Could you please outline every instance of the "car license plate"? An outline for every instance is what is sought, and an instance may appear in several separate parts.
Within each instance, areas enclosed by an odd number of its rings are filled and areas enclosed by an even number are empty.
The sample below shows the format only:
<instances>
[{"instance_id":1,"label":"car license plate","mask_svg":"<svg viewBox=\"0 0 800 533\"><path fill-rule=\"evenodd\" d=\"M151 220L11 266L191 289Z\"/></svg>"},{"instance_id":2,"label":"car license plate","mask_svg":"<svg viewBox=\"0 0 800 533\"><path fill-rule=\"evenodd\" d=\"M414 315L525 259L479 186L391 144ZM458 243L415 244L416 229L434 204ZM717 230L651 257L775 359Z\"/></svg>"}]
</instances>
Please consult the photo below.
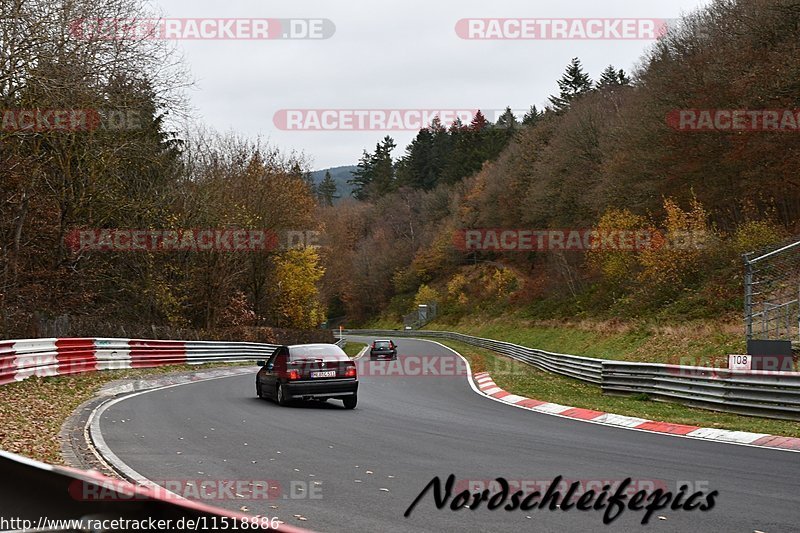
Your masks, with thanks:
<instances>
[{"instance_id":1,"label":"car license plate","mask_svg":"<svg viewBox=\"0 0 800 533\"><path fill-rule=\"evenodd\" d=\"M312 379L315 378L327 378L334 377L336 376L336 372L337 371L334 370L330 371L322 371L312 372L311 375Z\"/></svg>"}]
</instances>

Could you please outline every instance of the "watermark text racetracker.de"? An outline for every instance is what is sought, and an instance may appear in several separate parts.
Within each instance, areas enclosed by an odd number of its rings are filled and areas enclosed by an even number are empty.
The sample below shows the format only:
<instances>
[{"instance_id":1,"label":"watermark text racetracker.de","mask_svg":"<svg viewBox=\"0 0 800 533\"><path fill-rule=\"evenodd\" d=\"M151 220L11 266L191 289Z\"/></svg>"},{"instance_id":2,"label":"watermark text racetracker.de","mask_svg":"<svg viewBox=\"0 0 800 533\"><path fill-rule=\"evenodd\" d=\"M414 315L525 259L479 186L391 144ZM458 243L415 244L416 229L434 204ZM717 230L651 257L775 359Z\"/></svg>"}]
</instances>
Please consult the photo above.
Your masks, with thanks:
<instances>
[{"instance_id":1,"label":"watermark text racetracker.de","mask_svg":"<svg viewBox=\"0 0 800 533\"><path fill-rule=\"evenodd\" d=\"M513 126L510 121L505 122L501 120L509 111L514 115L516 128L526 127L517 121L530 110L506 108L504 109L478 108L467 109L451 108L355 109L319 109L283 109L276 111L273 117L273 123L278 130L289 131L411 131L415 132L425 128L431 129L437 120L440 127L449 127L459 124L463 128L469 128L480 113L484 117L480 124L480 128L506 129Z\"/></svg>"},{"instance_id":2,"label":"watermark text racetracker.de","mask_svg":"<svg viewBox=\"0 0 800 533\"><path fill-rule=\"evenodd\" d=\"M657 230L643 229L639 230L619 229L576 228L560 229L490 228L492 229L464 229L456 231L453 236L453 244L457 250L469 252L485 251L508 252L552 252L556 251L579 252L604 250L603 251L637 252L664 247L679 249L703 249L709 244L710 235L706 233L686 231L664 233Z\"/></svg>"},{"instance_id":3,"label":"watermark text racetracker.de","mask_svg":"<svg viewBox=\"0 0 800 533\"><path fill-rule=\"evenodd\" d=\"M104 109L50 108L46 109L38 108L28 109L0 109L0 131L5 132L30 133L43 133L54 132L69 133L80 132L137 130L142 128L142 117L139 111L135 109Z\"/></svg>"},{"instance_id":4,"label":"watermark text racetracker.de","mask_svg":"<svg viewBox=\"0 0 800 533\"><path fill-rule=\"evenodd\" d=\"M381 378L438 378L459 377L463 379L469 375L470 368L463 358L455 354L437 355L404 355L401 351L395 359L383 359L371 360L368 354L355 360L359 377L367 376ZM518 361L505 358L493 358L486 361L484 365L485 371L493 376L522 374L527 367Z\"/></svg>"},{"instance_id":5,"label":"watermark text racetracker.de","mask_svg":"<svg viewBox=\"0 0 800 533\"><path fill-rule=\"evenodd\" d=\"M266 502L280 500L321 500L323 496L323 482L319 480L290 480L286 482L273 479L175 479L153 480L147 491L132 490L129 484L111 479L88 482L76 480L69 485L68 491L72 499L83 502L118 501L132 501L147 500L151 498L150 492L165 500L185 500L213 504L228 501Z\"/></svg>"},{"instance_id":6,"label":"watermark text racetracker.de","mask_svg":"<svg viewBox=\"0 0 800 533\"><path fill-rule=\"evenodd\" d=\"M321 232L313 230L292 230L280 231L253 229L227 228L209 229L74 229L65 236L65 242L68 248L74 252L261 252L309 247L317 247L321 245Z\"/></svg>"},{"instance_id":7,"label":"watermark text racetracker.de","mask_svg":"<svg viewBox=\"0 0 800 533\"><path fill-rule=\"evenodd\" d=\"M399 377L462 377L468 375L468 367L463 359L453 354L438 356L414 355L405 355L399 354L395 360L371 360L367 357L362 357L356 361L359 376L384 377L390 378ZM498 368L496 374L500 373Z\"/></svg>"},{"instance_id":8,"label":"watermark text racetracker.de","mask_svg":"<svg viewBox=\"0 0 800 533\"><path fill-rule=\"evenodd\" d=\"M416 131L429 126L437 117L445 126L458 121L468 125L476 115L476 110L472 109L283 109L276 112L273 117L273 123L279 130L294 131Z\"/></svg>"},{"instance_id":9,"label":"watermark text racetracker.de","mask_svg":"<svg viewBox=\"0 0 800 533\"><path fill-rule=\"evenodd\" d=\"M638 18L463 18L456 23L455 30L458 37L467 40L656 40L666 34L670 19Z\"/></svg>"},{"instance_id":10,"label":"watermark text racetracker.de","mask_svg":"<svg viewBox=\"0 0 800 533\"><path fill-rule=\"evenodd\" d=\"M677 109L670 111L667 115L666 120L669 127L675 130L683 132L705 132L732 133L755 132L800 133L800 109L764 109L760 110L744 109Z\"/></svg>"},{"instance_id":11,"label":"watermark text racetracker.de","mask_svg":"<svg viewBox=\"0 0 800 533\"><path fill-rule=\"evenodd\" d=\"M335 25L331 20L322 18L177 18L142 19L89 18L74 20L70 26L70 35L75 39L98 40L285 40L322 40L331 38L335 32Z\"/></svg>"}]
</instances>

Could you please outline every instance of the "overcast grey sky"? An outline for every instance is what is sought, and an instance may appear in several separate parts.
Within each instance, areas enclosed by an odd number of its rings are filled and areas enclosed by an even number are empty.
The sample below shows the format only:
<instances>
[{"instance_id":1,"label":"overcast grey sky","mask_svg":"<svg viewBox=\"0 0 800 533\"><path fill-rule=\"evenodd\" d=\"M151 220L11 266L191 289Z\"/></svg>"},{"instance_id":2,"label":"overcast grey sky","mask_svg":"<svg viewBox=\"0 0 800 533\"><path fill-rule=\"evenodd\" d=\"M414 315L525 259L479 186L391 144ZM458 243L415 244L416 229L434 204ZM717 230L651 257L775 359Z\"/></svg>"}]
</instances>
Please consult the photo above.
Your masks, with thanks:
<instances>
[{"instance_id":1,"label":"overcast grey sky","mask_svg":"<svg viewBox=\"0 0 800 533\"><path fill-rule=\"evenodd\" d=\"M177 43L197 84L188 92L198 120L220 131L234 130L249 136L258 135L285 150L294 149L306 153L315 169L355 163L365 147L371 150L387 131L280 131L273 123L273 114L282 109L501 109L508 105L517 110L545 104L569 60L577 56L594 79L609 64L631 71L650 44L643 40L464 40L456 34L455 23L463 18L675 18L711 0L576 0L547 2L539 0L263 0L153 0L157 10L166 18L329 18L337 27L332 39L321 40L183 40ZM394 156L400 155L414 132L388 132L399 144Z\"/></svg>"}]
</instances>

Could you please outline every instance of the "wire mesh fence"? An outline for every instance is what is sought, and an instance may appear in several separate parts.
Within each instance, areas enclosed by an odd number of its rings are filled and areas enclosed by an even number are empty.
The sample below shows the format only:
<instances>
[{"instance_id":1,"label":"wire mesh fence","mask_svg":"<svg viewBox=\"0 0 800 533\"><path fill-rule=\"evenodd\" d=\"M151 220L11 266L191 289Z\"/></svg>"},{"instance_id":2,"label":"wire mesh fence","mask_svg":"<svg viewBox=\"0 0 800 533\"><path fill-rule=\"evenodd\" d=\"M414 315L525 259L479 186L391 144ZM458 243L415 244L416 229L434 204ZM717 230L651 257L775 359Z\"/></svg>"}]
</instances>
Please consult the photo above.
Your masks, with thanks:
<instances>
[{"instance_id":1,"label":"wire mesh fence","mask_svg":"<svg viewBox=\"0 0 800 533\"><path fill-rule=\"evenodd\" d=\"M800 343L800 241L744 255L745 271L745 325L747 340L788 340Z\"/></svg>"},{"instance_id":2,"label":"wire mesh fence","mask_svg":"<svg viewBox=\"0 0 800 533\"><path fill-rule=\"evenodd\" d=\"M404 316L404 328L408 330L415 330L421 328L436 318L438 314L438 304L435 302L428 302L430 303L420 305L411 313Z\"/></svg>"}]
</instances>

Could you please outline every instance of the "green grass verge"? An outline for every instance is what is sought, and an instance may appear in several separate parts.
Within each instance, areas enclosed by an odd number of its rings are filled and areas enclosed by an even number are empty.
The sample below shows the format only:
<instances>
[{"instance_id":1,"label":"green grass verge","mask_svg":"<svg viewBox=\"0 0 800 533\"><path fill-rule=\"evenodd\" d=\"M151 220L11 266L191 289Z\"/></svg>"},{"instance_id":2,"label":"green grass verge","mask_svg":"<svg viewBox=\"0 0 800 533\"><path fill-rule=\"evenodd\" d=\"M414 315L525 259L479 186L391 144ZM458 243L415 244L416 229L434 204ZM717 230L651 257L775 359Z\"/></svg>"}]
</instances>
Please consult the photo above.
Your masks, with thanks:
<instances>
[{"instance_id":1,"label":"green grass verge","mask_svg":"<svg viewBox=\"0 0 800 533\"><path fill-rule=\"evenodd\" d=\"M32 378L19 382L0 386L0 448L15 453L52 464L63 464L59 434L62 426L69 417L79 406L93 397L103 385L115 380L140 378L178 372L197 371L226 366L237 366L241 365L210 364L206 365L179 365L146 369L101 371L82 374L42 378Z\"/></svg>"},{"instance_id":2,"label":"green grass verge","mask_svg":"<svg viewBox=\"0 0 800 533\"><path fill-rule=\"evenodd\" d=\"M359 329L367 329L390 330L398 329L402 330L404 326L402 322L388 317L379 317L379 318L371 320L359 325L353 326Z\"/></svg>"},{"instance_id":3,"label":"green grass verge","mask_svg":"<svg viewBox=\"0 0 800 533\"><path fill-rule=\"evenodd\" d=\"M601 321L551 322L535 321L510 313L501 317L466 317L454 323L439 321L430 324L424 329L435 330L447 330L514 343L543 350L598 358L644 362L679 364L709 364L726 368L728 354L745 353L744 333L737 322L697 321L675 324L605 322Z\"/></svg>"},{"instance_id":4,"label":"green grass verge","mask_svg":"<svg viewBox=\"0 0 800 533\"><path fill-rule=\"evenodd\" d=\"M361 350L365 348L367 344L351 342L348 341L344 349L345 353L352 358L359 354Z\"/></svg>"},{"instance_id":5,"label":"green grass verge","mask_svg":"<svg viewBox=\"0 0 800 533\"><path fill-rule=\"evenodd\" d=\"M445 341L443 343L459 352L468 359L474 373L489 372L497 385L511 393L539 400L575 407L608 412L628 416L638 417L656 421L759 433L800 437L800 422L794 422L742 416L687 407L678 404L652 401L642 399L604 395L599 387L542 371L534 367L510 359L490 351L456 342Z\"/></svg>"}]
</instances>

